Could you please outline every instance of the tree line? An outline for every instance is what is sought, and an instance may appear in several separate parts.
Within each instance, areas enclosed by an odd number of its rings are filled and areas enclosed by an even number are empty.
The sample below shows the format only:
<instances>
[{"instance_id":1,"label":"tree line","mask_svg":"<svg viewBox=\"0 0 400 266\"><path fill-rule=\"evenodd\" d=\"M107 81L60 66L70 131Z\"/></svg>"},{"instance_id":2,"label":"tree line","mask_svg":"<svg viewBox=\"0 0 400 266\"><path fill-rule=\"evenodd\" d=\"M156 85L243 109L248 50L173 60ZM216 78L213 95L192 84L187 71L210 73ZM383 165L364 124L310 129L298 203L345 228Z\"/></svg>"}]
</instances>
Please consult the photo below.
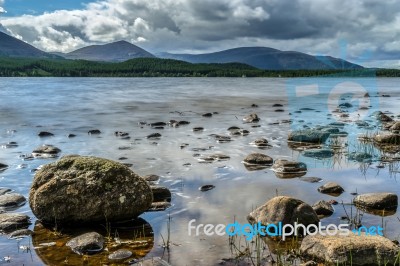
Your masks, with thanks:
<instances>
[{"instance_id":1,"label":"tree line","mask_svg":"<svg viewBox=\"0 0 400 266\"><path fill-rule=\"evenodd\" d=\"M170 59L148 58L139 58L117 63L101 62L97 62L82 60L52 59L18 58L0 57L0 76L3 77L311 77L315 76L338 77L348 76L349 77L372 77L376 76L391 77L400 77L400 70L396 69L371 69L343 70L339 69L329 70L262 70L242 63L208 64L202 63L194 64L182 61Z\"/></svg>"}]
</instances>

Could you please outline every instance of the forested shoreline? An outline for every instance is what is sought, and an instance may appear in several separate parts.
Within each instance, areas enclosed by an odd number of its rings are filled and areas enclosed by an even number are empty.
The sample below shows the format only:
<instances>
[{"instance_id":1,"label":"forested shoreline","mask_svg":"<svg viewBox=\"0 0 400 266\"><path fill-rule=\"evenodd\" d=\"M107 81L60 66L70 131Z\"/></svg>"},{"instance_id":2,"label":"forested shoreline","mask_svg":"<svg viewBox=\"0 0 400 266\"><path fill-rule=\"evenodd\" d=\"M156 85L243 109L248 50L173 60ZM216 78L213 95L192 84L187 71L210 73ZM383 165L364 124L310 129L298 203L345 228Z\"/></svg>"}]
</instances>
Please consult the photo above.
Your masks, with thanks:
<instances>
[{"instance_id":1,"label":"forested shoreline","mask_svg":"<svg viewBox=\"0 0 400 266\"><path fill-rule=\"evenodd\" d=\"M4 57L0 59L0 77L306 77L325 76L340 77L344 76L355 77L400 77L400 69L371 69L367 68L350 70L346 69L322 70L263 70L244 64L239 63L209 64L202 63L194 64L182 61L169 59L149 58L139 58L117 63L99 62L80 60L50 59L17 58Z\"/></svg>"}]
</instances>

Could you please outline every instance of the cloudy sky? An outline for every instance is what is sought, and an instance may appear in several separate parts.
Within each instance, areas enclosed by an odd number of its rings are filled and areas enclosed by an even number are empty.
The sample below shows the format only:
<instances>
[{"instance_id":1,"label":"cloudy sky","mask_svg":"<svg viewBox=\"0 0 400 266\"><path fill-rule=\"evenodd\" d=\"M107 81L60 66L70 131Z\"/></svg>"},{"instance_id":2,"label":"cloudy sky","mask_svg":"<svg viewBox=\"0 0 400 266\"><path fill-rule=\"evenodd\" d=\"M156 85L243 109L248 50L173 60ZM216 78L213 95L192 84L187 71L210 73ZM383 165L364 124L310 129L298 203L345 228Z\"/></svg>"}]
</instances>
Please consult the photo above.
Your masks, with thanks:
<instances>
[{"instance_id":1,"label":"cloudy sky","mask_svg":"<svg viewBox=\"0 0 400 266\"><path fill-rule=\"evenodd\" d=\"M285 50L294 50L317 55L329 55L339 57L368 66L393 67L400 68L400 5L397 0L349 0L345 1L325 0L149 0L104 0L100 1L80 0L61 1L57 0L0 0L0 29L37 47L46 51L57 51L68 52L86 45L110 42L124 39L155 53L164 51L181 53L186 52L196 53L217 51L242 46L265 46Z\"/></svg>"}]
</instances>

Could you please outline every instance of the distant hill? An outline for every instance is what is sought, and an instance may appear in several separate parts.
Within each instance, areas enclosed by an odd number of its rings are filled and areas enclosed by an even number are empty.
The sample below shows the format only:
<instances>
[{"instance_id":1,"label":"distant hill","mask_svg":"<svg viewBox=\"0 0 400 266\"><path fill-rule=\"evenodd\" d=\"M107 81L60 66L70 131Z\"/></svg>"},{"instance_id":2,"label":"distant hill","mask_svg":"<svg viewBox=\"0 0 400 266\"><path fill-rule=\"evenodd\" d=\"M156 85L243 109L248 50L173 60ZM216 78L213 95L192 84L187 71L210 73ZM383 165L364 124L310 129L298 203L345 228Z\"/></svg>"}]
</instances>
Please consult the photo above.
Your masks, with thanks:
<instances>
[{"instance_id":1,"label":"distant hill","mask_svg":"<svg viewBox=\"0 0 400 266\"><path fill-rule=\"evenodd\" d=\"M362 69L363 67L338 58L334 58L329 56L314 56L299 52L293 51L283 51L266 47L241 47L212 53L200 54L180 54L160 53L158 57L181 60L193 63L226 63L235 62L247 64L265 70L297 70L301 69L308 70L314 70L319 69L323 70L334 69Z\"/></svg>"},{"instance_id":2,"label":"distant hill","mask_svg":"<svg viewBox=\"0 0 400 266\"><path fill-rule=\"evenodd\" d=\"M58 58L58 56L47 53L40 50L18 39L4 33L0 31L0 57L13 57L36 58Z\"/></svg>"},{"instance_id":3,"label":"distant hill","mask_svg":"<svg viewBox=\"0 0 400 266\"><path fill-rule=\"evenodd\" d=\"M154 58L155 56L141 48L126 41L118 41L112 43L101 45L93 45L81 48L72 52L62 55L68 59L80 59L92 61L120 62L136 58Z\"/></svg>"}]
</instances>

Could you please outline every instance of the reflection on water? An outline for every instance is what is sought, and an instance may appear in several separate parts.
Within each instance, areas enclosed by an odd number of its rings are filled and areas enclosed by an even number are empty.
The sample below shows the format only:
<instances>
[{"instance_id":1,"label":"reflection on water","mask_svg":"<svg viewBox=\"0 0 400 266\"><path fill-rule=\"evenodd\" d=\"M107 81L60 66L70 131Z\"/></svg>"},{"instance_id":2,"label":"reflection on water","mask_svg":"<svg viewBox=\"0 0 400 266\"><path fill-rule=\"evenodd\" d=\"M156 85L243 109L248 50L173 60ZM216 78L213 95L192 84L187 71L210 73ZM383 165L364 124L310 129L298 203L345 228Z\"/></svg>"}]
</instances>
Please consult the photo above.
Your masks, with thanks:
<instances>
[{"instance_id":1,"label":"reflection on water","mask_svg":"<svg viewBox=\"0 0 400 266\"><path fill-rule=\"evenodd\" d=\"M335 211L333 215L322 220L322 224L339 223L349 210L340 205L352 203L352 192L398 192L396 154L378 150L374 147L366 149L357 139L360 132L371 134L379 129L379 125L373 117L366 118L368 129L359 127L355 122L358 118L356 113L346 117L334 112L327 114L326 103L317 100L327 98L324 94L312 102L305 102L290 114L285 88L287 83L286 79L163 79L66 79L58 78L20 79L5 78L0 85L0 162L10 167L0 173L0 187L7 187L27 197L35 169L55 158L24 160L22 155L29 154L37 147L44 144L51 144L61 149L61 155L71 154L92 155L120 161L127 164L140 175L156 174L161 176L159 184L172 190L172 207L165 211L144 213L141 217L146 220L154 232L153 236L146 236L151 243L131 258L159 256L173 265L216 265L224 258L232 258L228 236L188 236L187 225L190 220L196 219L197 223L228 224L235 220L246 224L246 216L254 209L277 195L288 195L312 204L320 200L328 201L334 199L341 203L334 206ZM57 265L67 258L71 262L79 258L64 246L64 238L36 224L29 228L38 232L31 244L29 238L18 241L0 237L0 257L10 256L16 265ZM296 126L311 128L339 121L340 135L328 140L325 147L334 150L333 157L326 159L313 158L304 156L302 151L308 148L287 142L288 132ZM300 177L280 178L269 168L249 169L242 163L247 154L260 152L277 159L305 162L308 170L303 176L322 178L320 183L303 182ZM385 224L385 235L393 239L400 235L399 224L396 213L387 214L383 217L365 212L362 218L363 226ZM399 113L398 101L400 96L397 90L398 79L378 79L378 85L384 93L393 96L381 99L382 112L388 110L395 114ZM331 181L340 184L346 191L337 198L320 193L316 190L320 185ZM163 129L151 127L148 123L189 120L190 124L174 127L166 125ZM54 241L56 245L40 248L29 253L22 253L18 246L36 246ZM373 156L368 162L351 159L347 154L370 152ZM244 124L242 118L254 112L261 118L257 124ZM14 211L29 215L36 222L28 203ZM249 131L248 135L231 135L229 130L232 126ZM268 149L260 149L253 143L260 138L268 139ZM165 238L169 233L172 243L168 252L164 249L161 234ZM128 132L131 139L115 137L115 131ZM41 138L36 135L41 131L53 132L53 137ZM211 190L205 192L198 189L206 184L216 186ZM215 135L230 137L231 141L227 142L216 140ZM286 112L275 112L274 104L281 104ZM159 139L149 139L145 137L154 133L162 134ZM229 156L229 160L216 160L215 154ZM101 130L100 135L88 135L88 130ZM99 261L105 258L100 255L87 260ZM214 158L210 163L201 163L203 158ZM15 143L17 147L7 147L7 143ZM168 231L168 214L172 219ZM75 138L68 138L68 134L75 134ZM195 132L192 128L204 128ZM202 116L210 112L213 116Z\"/></svg>"},{"instance_id":2,"label":"reflection on water","mask_svg":"<svg viewBox=\"0 0 400 266\"><path fill-rule=\"evenodd\" d=\"M32 239L32 243L36 253L45 264L50 265L101 265L111 263L121 263L123 266L130 262L134 262L145 256L153 247L154 243L154 237L151 225L141 218L133 221L117 224L107 224L89 227L69 228L55 228L50 229L37 222L34 227L34 233ZM89 232L98 232L105 237L104 251L97 254L83 256L73 253L69 247L65 245L70 239L77 236ZM111 253L121 249L132 251L132 257L118 261L110 261L108 257Z\"/></svg>"}]
</instances>

